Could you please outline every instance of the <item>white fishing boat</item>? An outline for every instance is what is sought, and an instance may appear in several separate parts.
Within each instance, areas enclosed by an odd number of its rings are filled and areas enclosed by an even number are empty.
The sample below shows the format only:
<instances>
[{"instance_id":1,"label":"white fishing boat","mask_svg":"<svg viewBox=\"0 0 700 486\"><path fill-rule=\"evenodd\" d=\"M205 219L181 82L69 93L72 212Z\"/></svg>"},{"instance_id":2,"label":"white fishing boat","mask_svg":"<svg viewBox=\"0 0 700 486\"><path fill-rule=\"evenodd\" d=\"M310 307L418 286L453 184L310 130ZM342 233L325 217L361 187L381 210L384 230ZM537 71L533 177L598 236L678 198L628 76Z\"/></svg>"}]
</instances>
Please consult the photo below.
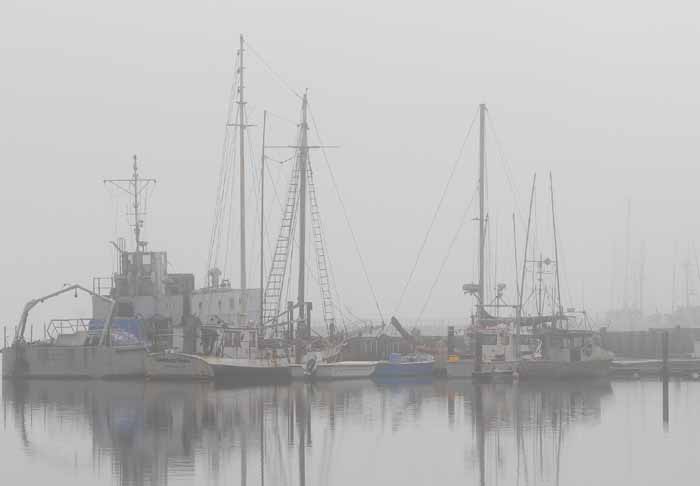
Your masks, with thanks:
<instances>
[{"instance_id":1,"label":"white fishing boat","mask_svg":"<svg viewBox=\"0 0 700 486\"><path fill-rule=\"evenodd\" d=\"M474 350L470 356L449 355L446 367L447 378L469 378L478 375L487 375L491 376L502 375L511 375L518 367L518 363L512 329L508 324L502 323L494 326L468 329L468 334L471 338L468 346ZM480 361L477 357L477 335L481 354Z\"/></svg>"}]
</instances>

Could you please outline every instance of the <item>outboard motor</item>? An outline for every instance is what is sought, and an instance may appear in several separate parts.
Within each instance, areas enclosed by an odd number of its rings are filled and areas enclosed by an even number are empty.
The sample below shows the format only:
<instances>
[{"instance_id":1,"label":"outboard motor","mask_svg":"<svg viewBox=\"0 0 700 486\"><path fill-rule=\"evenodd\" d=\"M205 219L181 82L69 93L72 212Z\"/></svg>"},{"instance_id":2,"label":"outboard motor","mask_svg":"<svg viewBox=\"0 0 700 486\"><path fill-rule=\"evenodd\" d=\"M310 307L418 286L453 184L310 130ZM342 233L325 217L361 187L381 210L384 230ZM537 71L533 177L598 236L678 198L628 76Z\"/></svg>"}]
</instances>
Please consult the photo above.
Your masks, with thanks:
<instances>
[{"instance_id":1,"label":"outboard motor","mask_svg":"<svg viewBox=\"0 0 700 486\"><path fill-rule=\"evenodd\" d=\"M305 376L310 377L311 377L315 376L317 370L318 362L316 356L311 356L306 362L304 366L304 372Z\"/></svg>"}]
</instances>

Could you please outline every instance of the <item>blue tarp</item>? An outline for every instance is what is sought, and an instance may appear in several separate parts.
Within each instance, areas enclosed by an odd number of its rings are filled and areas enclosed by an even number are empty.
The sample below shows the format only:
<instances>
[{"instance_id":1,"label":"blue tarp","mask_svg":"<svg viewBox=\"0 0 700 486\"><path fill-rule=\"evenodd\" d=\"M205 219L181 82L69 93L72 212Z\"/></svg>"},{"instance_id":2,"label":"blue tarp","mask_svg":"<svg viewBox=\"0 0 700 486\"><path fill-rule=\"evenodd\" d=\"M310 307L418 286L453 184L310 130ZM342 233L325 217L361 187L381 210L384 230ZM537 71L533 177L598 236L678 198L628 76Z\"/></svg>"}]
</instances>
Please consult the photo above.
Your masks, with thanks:
<instances>
[{"instance_id":1,"label":"blue tarp","mask_svg":"<svg viewBox=\"0 0 700 486\"><path fill-rule=\"evenodd\" d=\"M112 321L112 336L115 341L124 341L129 342L140 343L144 343L143 321L140 319L129 319L119 318ZM99 334L102 330L105 324L105 319L90 319L89 324L88 331L90 335Z\"/></svg>"}]
</instances>

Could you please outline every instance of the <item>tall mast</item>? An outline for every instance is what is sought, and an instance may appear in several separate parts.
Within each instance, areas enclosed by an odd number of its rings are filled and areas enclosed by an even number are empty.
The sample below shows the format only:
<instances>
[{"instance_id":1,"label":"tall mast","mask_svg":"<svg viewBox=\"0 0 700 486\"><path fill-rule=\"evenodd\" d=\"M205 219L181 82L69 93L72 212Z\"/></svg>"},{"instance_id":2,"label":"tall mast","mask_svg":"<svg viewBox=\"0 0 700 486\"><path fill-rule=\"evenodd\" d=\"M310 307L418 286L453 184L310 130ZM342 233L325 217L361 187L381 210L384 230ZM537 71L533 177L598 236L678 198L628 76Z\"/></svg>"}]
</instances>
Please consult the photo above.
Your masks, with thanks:
<instances>
[{"instance_id":1,"label":"tall mast","mask_svg":"<svg viewBox=\"0 0 700 486\"><path fill-rule=\"evenodd\" d=\"M485 208L485 125L486 105L481 103L479 107L480 117L479 156L479 264L478 301L477 317L480 318L483 316L485 301L485 280L484 276L485 272Z\"/></svg>"},{"instance_id":2,"label":"tall mast","mask_svg":"<svg viewBox=\"0 0 700 486\"><path fill-rule=\"evenodd\" d=\"M261 152L261 185L260 220L260 330L262 333L264 322L264 284L264 210L264 198L265 152L266 126L267 111L265 110L263 114L262 143Z\"/></svg>"},{"instance_id":3,"label":"tall mast","mask_svg":"<svg viewBox=\"0 0 700 486\"><path fill-rule=\"evenodd\" d=\"M247 319L247 301L246 260L246 240L245 231L246 227L245 220L245 148L245 130L246 126L245 122L244 79L244 40L243 35L240 35L239 60L239 66L238 109L239 147L240 169L240 277L240 286L242 295L241 304L241 324L245 323Z\"/></svg>"},{"instance_id":4,"label":"tall mast","mask_svg":"<svg viewBox=\"0 0 700 486\"><path fill-rule=\"evenodd\" d=\"M307 103L307 92L305 92L302 101L302 119L300 128L301 134L301 143L299 149L299 218L298 222L299 226L299 266L298 289L298 297L299 321L304 323L305 317L305 264L306 243L305 239L306 235L306 194L308 153L309 149L308 144Z\"/></svg>"}]
</instances>

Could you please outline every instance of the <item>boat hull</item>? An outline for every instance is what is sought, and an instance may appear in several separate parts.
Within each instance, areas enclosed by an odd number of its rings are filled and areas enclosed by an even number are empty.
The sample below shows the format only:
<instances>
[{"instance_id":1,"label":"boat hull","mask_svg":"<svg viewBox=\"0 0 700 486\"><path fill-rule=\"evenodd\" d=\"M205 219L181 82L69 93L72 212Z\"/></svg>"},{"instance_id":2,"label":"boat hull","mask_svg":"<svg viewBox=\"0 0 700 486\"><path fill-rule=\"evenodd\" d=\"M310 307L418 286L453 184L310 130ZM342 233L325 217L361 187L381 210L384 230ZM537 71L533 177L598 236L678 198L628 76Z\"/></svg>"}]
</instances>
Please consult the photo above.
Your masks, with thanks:
<instances>
[{"instance_id":1,"label":"boat hull","mask_svg":"<svg viewBox=\"0 0 700 486\"><path fill-rule=\"evenodd\" d=\"M211 368L214 379L217 383L231 385L283 384L291 382L291 376L289 365L272 363L265 360L241 360L221 358L202 357Z\"/></svg>"},{"instance_id":2,"label":"boat hull","mask_svg":"<svg viewBox=\"0 0 700 486\"><path fill-rule=\"evenodd\" d=\"M198 356L181 353L164 352L162 353L153 353L146 356L145 363L145 369L146 375L149 379L160 380L190 380L205 381L214 379L214 370L205 360Z\"/></svg>"},{"instance_id":3,"label":"boat hull","mask_svg":"<svg viewBox=\"0 0 700 486\"><path fill-rule=\"evenodd\" d=\"M591 360L583 361L565 362L546 360L525 360L521 361L518 371L521 378L526 379L594 379L607 377L610 373L611 369L612 359L608 360Z\"/></svg>"},{"instance_id":4,"label":"boat hull","mask_svg":"<svg viewBox=\"0 0 700 486\"><path fill-rule=\"evenodd\" d=\"M338 362L336 363L329 363L319 364L316 368L315 372L309 377L313 379L322 380L352 379L367 378L371 377L375 373L378 362Z\"/></svg>"},{"instance_id":5,"label":"boat hull","mask_svg":"<svg viewBox=\"0 0 700 486\"><path fill-rule=\"evenodd\" d=\"M74 378L117 378L140 377L145 376L145 361L146 351L143 346L63 346L35 344L32 345L13 346L5 349L2 354L3 366L3 377L10 378L46 378L51 379Z\"/></svg>"},{"instance_id":6,"label":"boat hull","mask_svg":"<svg viewBox=\"0 0 700 486\"><path fill-rule=\"evenodd\" d=\"M464 379L472 377L474 370L474 361L471 359L461 359L457 361L448 361L446 365L446 374L447 378L460 378Z\"/></svg>"},{"instance_id":7,"label":"boat hull","mask_svg":"<svg viewBox=\"0 0 700 486\"><path fill-rule=\"evenodd\" d=\"M434 361L418 361L414 362L401 362L397 363L387 362L382 362L377 365L374 375L376 377L406 377L433 376L433 371Z\"/></svg>"}]
</instances>

